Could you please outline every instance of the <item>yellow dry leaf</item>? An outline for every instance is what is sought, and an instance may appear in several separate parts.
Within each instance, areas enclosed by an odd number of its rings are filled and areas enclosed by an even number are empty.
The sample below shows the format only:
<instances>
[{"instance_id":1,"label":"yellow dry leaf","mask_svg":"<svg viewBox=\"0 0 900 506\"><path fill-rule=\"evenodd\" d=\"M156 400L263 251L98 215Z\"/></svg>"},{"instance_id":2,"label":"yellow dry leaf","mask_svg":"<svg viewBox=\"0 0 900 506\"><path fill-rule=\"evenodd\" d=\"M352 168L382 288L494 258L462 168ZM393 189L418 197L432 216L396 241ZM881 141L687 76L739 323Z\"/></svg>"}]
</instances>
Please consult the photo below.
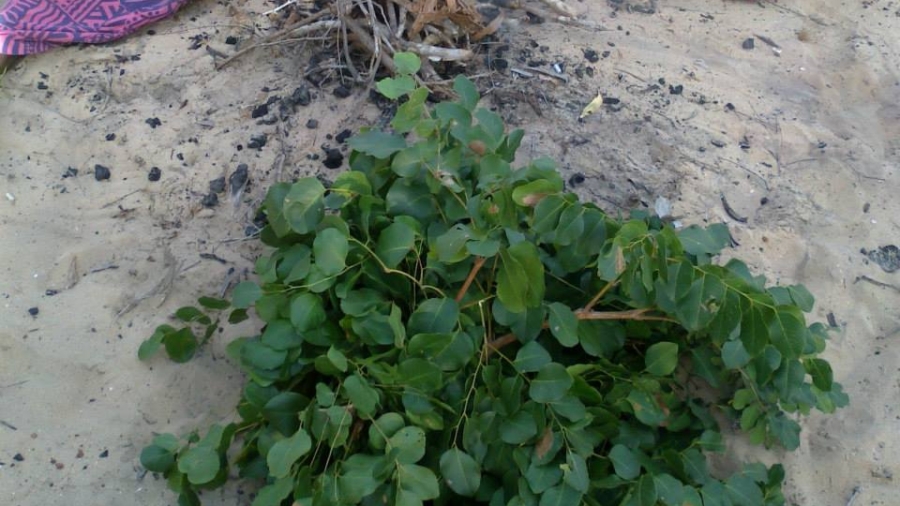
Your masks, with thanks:
<instances>
[{"instance_id":1,"label":"yellow dry leaf","mask_svg":"<svg viewBox=\"0 0 900 506\"><path fill-rule=\"evenodd\" d=\"M603 95L599 93L583 110L578 119L582 119L597 111L603 104Z\"/></svg>"}]
</instances>

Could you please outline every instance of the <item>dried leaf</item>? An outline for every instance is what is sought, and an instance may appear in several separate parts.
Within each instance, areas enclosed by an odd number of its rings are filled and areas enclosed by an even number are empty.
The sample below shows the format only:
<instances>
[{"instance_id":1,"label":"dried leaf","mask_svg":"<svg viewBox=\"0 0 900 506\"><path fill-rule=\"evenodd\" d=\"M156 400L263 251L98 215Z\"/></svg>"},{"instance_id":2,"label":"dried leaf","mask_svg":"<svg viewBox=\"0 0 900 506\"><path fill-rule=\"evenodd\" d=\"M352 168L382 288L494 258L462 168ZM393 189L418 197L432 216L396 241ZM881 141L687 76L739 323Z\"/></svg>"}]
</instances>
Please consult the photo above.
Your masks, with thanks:
<instances>
[{"instance_id":1,"label":"dried leaf","mask_svg":"<svg viewBox=\"0 0 900 506\"><path fill-rule=\"evenodd\" d=\"M583 110L578 119L582 119L592 114L598 110L603 104L603 97L601 93L599 93Z\"/></svg>"}]
</instances>

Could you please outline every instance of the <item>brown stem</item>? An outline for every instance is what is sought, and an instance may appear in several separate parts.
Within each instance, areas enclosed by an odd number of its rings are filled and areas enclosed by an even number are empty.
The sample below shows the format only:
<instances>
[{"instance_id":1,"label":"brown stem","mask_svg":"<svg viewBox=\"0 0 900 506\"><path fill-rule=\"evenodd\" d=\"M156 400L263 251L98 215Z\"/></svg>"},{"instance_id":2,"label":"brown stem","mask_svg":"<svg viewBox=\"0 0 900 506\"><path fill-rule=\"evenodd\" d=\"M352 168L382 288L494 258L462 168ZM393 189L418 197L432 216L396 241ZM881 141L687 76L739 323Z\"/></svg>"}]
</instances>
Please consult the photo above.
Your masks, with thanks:
<instances>
[{"instance_id":1,"label":"brown stem","mask_svg":"<svg viewBox=\"0 0 900 506\"><path fill-rule=\"evenodd\" d=\"M575 312L576 318L580 320L624 320L647 321L656 321L677 322L669 317L647 314L651 309L635 309L631 310L600 312L579 310ZM487 350L485 354L485 359L502 348L516 341L516 337L513 333L509 333L486 343ZM545 322L541 325L543 329L549 328L549 322Z\"/></svg>"},{"instance_id":2,"label":"brown stem","mask_svg":"<svg viewBox=\"0 0 900 506\"><path fill-rule=\"evenodd\" d=\"M586 304L582 310L584 312L590 311L602 298L608 291L618 284L618 278L610 281Z\"/></svg>"},{"instance_id":3,"label":"brown stem","mask_svg":"<svg viewBox=\"0 0 900 506\"><path fill-rule=\"evenodd\" d=\"M464 297L475 278L478 272L484 264L487 258L478 256L475 259L474 263L466 279L460 288L455 298L456 302L460 302Z\"/></svg>"}]
</instances>

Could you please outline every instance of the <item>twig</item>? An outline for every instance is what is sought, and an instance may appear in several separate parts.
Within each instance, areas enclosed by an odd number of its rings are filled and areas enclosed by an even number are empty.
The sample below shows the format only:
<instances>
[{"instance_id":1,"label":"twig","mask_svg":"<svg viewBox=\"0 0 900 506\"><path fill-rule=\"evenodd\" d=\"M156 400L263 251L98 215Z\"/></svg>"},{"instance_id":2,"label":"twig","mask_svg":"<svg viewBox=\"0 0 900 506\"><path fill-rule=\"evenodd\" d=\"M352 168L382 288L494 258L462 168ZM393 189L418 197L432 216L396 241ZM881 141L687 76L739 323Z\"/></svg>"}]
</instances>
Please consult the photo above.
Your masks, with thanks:
<instances>
[{"instance_id":1,"label":"twig","mask_svg":"<svg viewBox=\"0 0 900 506\"><path fill-rule=\"evenodd\" d=\"M801 159L790 162L784 164L784 167L788 167L792 165L811 161L817 161L820 159L816 158L804 158L806 159Z\"/></svg>"},{"instance_id":2,"label":"twig","mask_svg":"<svg viewBox=\"0 0 900 506\"><path fill-rule=\"evenodd\" d=\"M0 425L2 425L14 431L15 431L19 430L13 425L3 420L0 420Z\"/></svg>"},{"instance_id":3,"label":"twig","mask_svg":"<svg viewBox=\"0 0 900 506\"><path fill-rule=\"evenodd\" d=\"M89 275L90 274L101 272L107 270L115 270L119 268L119 266L114 264L108 264L98 267L97 267L89 271Z\"/></svg>"},{"instance_id":4,"label":"twig","mask_svg":"<svg viewBox=\"0 0 900 506\"><path fill-rule=\"evenodd\" d=\"M563 74L559 74L535 67L530 67L526 67L527 70L535 72L551 77L558 79L567 84L569 80L567 76Z\"/></svg>"},{"instance_id":5,"label":"twig","mask_svg":"<svg viewBox=\"0 0 900 506\"><path fill-rule=\"evenodd\" d=\"M142 189L138 189L140 190L135 190L124 195L102 206L101 209L105 209L115 205L117 204L126 198L136 193L143 191Z\"/></svg>"},{"instance_id":6,"label":"twig","mask_svg":"<svg viewBox=\"0 0 900 506\"><path fill-rule=\"evenodd\" d=\"M533 78L535 75L527 71L513 67L510 67L510 72L529 78Z\"/></svg>"},{"instance_id":7,"label":"twig","mask_svg":"<svg viewBox=\"0 0 900 506\"><path fill-rule=\"evenodd\" d=\"M607 283L582 309L583 312L590 311L602 298L607 292L619 283L619 277Z\"/></svg>"},{"instance_id":8,"label":"twig","mask_svg":"<svg viewBox=\"0 0 900 506\"><path fill-rule=\"evenodd\" d=\"M600 312L580 310L575 311L575 315L578 320L623 320L646 321L660 321L677 323L677 321L668 317L649 314L650 309L638 309L618 311L606 311ZM485 356L486 357L517 340L514 333L509 333L486 343L487 349ZM542 325L542 329L549 328L549 322L545 321Z\"/></svg>"},{"instance_id":9,"label":"twig","mask_svg":"<svg viewBox=\"0 0 900 506\"><path fill-rule=\"evenodd\" d=\"M298 0L288 0L288 1L266 12L262 13L263 16L266 16L277 13L291 5L296 4Z\"/></svg>"},{"instance_id":10,"label":"twig","mask_svg":"<svg viewBox=\"0 0 900 506\"><path fill-rule=\"evenodd\" d=\"M117 313L116 318L120 317L132 310L141 302L160 293L165 294L157 307L164 303L168 295L168 290L174 281L176 275L179 271L180 262L176 262L175 258L170 249L166 248L164 255L164 262L169 265L169 269L164 277L153 287L144 294L135 298L130 302L121 310Z\"/></svg>"},{"instance_id":11,"label":"twig","mask_svg":"<svg viewBox=\"0 0 900 506\"><path fill-rule=\"evenodd\" d=\"M485 257L477 256L467 277L458 292L455 298L456 302L460 302L464 297L470 286L474 280L478 272L484 264L486 260Z\"/></svg>"},{"instance_id":12,"label":"twig","mask_svg":"<svg viewBox=\"0 0 900 506\"><path fill-rule=\"evenodd\" d=\"M321 22L316 22L331 13L329 11L323 10L293 24L277 32L263 38L261 42L240 50L228 58L215 65L217 70L221 70L242 55L259 47L270 43L295 32L304 33L308 33L323 28L335 28L340 26L338 21L334 20L328 20Z\"/></svg>"},{"instance_id":13,"label":"twig","mask_svg":"<svg viewBox=\"0 0 900 506\"><path fill-rule=\"evenodd\" d=\"M15 382L7 385L3 385L1 388L3 389L15 387L15 386L19 386L28 382L30 380L20 380L22 381Z\"/></svg>"},{"instance_id":14,"label":"twig","mask_svg":"<svg viewBox=\"0 0 900 506\"><path fill-rule=\"evenodd\" d=\"M418 54L427 58L437 58L444 61L459 61L471 59L474 55L473 51L466 49L446 48L415 42L401 42L406 48Z\"/></svg>"},{"instance_id":15,"label":"twig","mask_svg":"<svg viewBox=\"0 0 900 506\"><path fill-rule=\"evenodd\" d=\"M892 284L882 282L869 277L865 275L860 275L854 281L854 285L860 281L864 281L879 287L891 289L900 293L900 287Z\"/></svg>"},{"instance_id":16,"label":"twig","mask_svg":"<svg viewBox=\"0 0 900 506\"><path fill-rule=\"evenodd\" d=\"M861 493L861 486L857 485L853 489L849 498L846 504L846 506L852 506L852 505L855 501L856 497Z\"/></svg>"},{"instance_id":17,"label":"twig","mask_svg":"<svg viewBox=\"0 0 900 506\"><path fill-rule=\"evenodd\" d=\"M748 218L738 215L735 210L731 207L725 197L723 192L720 197L723 207L727 215L736 221L742 223L748 223Z\"/></svg>"}]
</instances>

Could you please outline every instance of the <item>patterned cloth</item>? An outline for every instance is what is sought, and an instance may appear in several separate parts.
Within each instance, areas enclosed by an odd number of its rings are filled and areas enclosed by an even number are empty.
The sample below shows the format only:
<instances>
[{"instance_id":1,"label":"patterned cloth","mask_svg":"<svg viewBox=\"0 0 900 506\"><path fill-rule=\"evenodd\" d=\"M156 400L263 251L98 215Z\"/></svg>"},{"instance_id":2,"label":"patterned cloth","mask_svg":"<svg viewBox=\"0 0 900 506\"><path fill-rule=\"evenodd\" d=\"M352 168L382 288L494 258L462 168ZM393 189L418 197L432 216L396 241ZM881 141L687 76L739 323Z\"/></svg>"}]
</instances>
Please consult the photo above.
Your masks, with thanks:
<instances>
[{"instance_id":1,"label":"patterned cloth","mask_svg":"<svg viewBox=\"0 0 900 506\"><path fill-rule=\"evenodd\" d=\"M102 43L117 39L131 33L148 24L172 14L189 0L9 0L0 10L0 54L21 55L43 52L61 45L77 43Z\"/></svg>"}]
</instances>

